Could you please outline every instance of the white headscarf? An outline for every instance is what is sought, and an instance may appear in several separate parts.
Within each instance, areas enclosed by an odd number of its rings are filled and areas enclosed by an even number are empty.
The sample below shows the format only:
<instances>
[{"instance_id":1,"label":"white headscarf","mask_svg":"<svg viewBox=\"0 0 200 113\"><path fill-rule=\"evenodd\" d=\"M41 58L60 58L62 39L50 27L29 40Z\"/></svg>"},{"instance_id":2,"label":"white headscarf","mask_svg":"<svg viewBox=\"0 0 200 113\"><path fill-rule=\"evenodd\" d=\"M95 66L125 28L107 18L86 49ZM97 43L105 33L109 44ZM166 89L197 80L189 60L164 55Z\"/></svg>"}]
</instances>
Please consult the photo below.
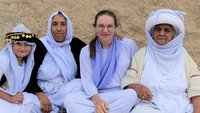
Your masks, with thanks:
<instances>
[{"instance_id":1,"label":"white headscarf","mask_svg":"<svg viewBox=\"0 0 200 113\"><path fill-rule=\"evenodd\" d=\"M18 68L19 67L18 62L16 56L13 52L12 47L12 41L10 42L8 42L4 48L0 51L0 61L1 63L0 68L5 75L7 79L9 87L6 90L11 93L22 92L26 87L30 80L31 74L34 64L34 53L36 46L35 44L32 46L31 53L28 55L27 60L25 64L24 72L21 72L25 74L23 75L21 75ZM18 24L12 31L14 33L16 32L31 33L29 29L27 28L22 24ZM23 80L22 83L21 83L20 79Z\"/></svg>"},{"instance_id":2,"label":"white headscarf","mask_svg":"<svg viewBox=\"0 0 200 113\"><path fill-rule=\"evenodd\" d=\"M184 52L183 41L185 33L184 24L184 19L183 14L181 11L166 9L160 9L150 14L147 20L145 28L146 36L148 42L146 55L145 57L143 75L142 73L141 83L150 88L154 96L152 101L158 106L158 108L167 113L178 113L183 112L184 108L189 104L189 102L186 95L187 84L186 79L184 68ZM153 40L152 33L152 28L159 24L169 24L173 26L176 30L177 35L168 43L164 45L159 45Z\"/></svg>"},{"instance_id":3,"label":"white headscarf","mask_svg":"<svg viewBox=\"0 0 200 113\"><path fill-rule=\"evenodd\" d=\"M62 77L67 81L68 81L74 78L77 70L77 66L75 60L71 51L70 43L73 37L73 27L71 21L67 15L62 12L61 12L64 17L66 18L67 22L67 33L65 39L65 41L61 43L55 41L54 37L52 36L51 25L53 17L59 13L61 11L58 11L54 13L49 17L48 24L48 30L46 36L41 39L47 49L48 52L53 59L56 63L60 69L62 74ZM64 47L64 51L63 49Z\"/></svg>"}]
</instances>

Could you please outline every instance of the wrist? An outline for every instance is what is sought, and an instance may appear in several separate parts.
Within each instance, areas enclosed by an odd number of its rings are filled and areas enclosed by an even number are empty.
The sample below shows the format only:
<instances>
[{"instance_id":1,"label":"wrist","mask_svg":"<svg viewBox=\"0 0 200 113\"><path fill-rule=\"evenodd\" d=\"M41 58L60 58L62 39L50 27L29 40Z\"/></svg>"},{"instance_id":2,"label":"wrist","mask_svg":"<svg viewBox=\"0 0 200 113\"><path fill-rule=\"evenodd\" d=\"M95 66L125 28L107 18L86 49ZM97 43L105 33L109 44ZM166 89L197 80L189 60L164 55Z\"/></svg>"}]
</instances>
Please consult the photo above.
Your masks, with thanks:
<instances>
[{"instance_id":1,"label":"wrist","mask_svg":"<svg viewBox=\"0 0 200 113\"><path fill-rule=\"evenodd\" d=\"M135 90L136 89L137 89L138 84L134 83L133 83L129 85L125 88L130 88Z\"/></svg>"}]
</instances>

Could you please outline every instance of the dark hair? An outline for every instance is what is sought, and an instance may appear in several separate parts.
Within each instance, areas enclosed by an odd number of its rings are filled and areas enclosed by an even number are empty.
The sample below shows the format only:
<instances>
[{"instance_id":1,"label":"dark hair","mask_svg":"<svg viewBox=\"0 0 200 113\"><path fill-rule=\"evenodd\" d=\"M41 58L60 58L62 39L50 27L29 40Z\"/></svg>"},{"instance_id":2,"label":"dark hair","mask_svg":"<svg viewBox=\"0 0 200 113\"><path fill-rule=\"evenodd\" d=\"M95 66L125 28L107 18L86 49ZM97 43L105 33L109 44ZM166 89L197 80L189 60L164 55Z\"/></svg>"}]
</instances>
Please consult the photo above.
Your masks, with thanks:
<instances>
[{"instance_id":1,"label":"dark hair","mask_svg":"<svg viewBox=\"0 0 200 113\"><path fill-rule=\"evenodd\" d=\"M52 17L52 21L55 16L63 17L67 23L67 19L66 18L61 11L58 11L58 14L57 14Z\"/></svg>"},{"instance_id":2,"label":"dark hair","mask_svg":"<svg viewBox=\"0 0 200 113\"><path fill-rule=\"evenodd\" d=\"M111 16L114 20L115 27L118 27L119 25L119 23L118 23L116 15L111 11L109 10L103 10L99 12L98 12L95 17L95 20L93 24L93 27L97 27L96 26L97 21L100 16L105 15ZM92 42L89 43L90 54L90 58L95 58L96 54L96 44L97 34L94 39L90 41Z\"/></svg>"}]
</instances>

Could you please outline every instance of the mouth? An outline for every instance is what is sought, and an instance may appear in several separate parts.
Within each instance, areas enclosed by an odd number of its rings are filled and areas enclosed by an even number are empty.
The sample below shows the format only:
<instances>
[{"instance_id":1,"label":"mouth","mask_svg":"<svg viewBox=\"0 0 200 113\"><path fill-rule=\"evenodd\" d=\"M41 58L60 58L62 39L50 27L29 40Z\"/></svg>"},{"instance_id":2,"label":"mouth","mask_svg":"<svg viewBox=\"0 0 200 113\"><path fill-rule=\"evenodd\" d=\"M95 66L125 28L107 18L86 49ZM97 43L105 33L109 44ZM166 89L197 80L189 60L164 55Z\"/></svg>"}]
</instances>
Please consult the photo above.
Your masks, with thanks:
<instances>
[{"instance_id":1,"label":"mouth","mask_svg":"<svg viewBox=\"0 0 200 113\"><path fill-rule=\"evenodd\" d=\"M55 36L63 36L63 34L61 33L56 33Z\"/></svg>"}]
</instances>

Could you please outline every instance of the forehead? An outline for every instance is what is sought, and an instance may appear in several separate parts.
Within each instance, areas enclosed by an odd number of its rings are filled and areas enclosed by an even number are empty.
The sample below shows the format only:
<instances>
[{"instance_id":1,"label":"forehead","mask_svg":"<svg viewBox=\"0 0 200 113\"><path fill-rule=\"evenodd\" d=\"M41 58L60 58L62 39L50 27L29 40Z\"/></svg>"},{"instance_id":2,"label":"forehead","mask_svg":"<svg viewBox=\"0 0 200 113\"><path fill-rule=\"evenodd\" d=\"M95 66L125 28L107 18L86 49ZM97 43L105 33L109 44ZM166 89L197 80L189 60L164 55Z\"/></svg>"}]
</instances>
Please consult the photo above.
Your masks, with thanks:
<instances>
[{"instance_id":1,"label":"forehead","mask_svg":"<svg viewBox=\"0 0 200 113\"><path fill-rule=\"evenodd\" d=\"M154 27L156 28L168 28L173 29L173 26L169 24L159 24Z\"/></svg>"},{"instance_id":2,"label":"forehead","mask_svg":"<svg viewBox=\"0 0 200 113\"><path fill-rule=\"evenodd\" d=\"M64 16L56 15L52 18L52 22L66 22L66 18L65 20Z\"/></svg>"},{"instance_id":3,"label":"forehead","mask_svg":"<svg viewBox=\"0 0 200 113\"><path fill-rule=\"evenodd\" d=\"M100 16L99 16L97 20L97 24L114 24L114 20L113 17L112 17L108 15L102 15Z\"/></svg>"}]
</instances>

